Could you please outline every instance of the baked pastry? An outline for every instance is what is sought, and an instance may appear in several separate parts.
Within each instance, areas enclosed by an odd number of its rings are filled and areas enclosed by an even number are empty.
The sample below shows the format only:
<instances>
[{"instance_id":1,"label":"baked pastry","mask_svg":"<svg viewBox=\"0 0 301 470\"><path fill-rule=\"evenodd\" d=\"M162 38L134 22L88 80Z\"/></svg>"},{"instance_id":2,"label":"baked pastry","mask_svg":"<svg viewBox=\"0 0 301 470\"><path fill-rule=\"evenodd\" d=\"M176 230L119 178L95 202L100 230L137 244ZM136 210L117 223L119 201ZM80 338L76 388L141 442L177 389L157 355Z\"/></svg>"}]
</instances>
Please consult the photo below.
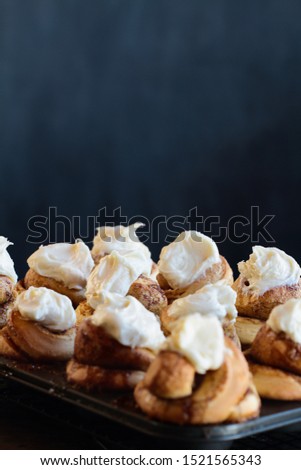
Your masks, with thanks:
<instances>
[{"instance_id":1,"label":"baked pastry","mask_svg":"<svg viewBox=\"0 0 301 470\"><path fill-rule=\"evenodd\" d=\"M220 256L217 246L212 239L196 231L187 231L181 233L173 242L161 250L160 258L158 264L159 274L157 277L158 282L168 298L168 302L171 303L176 299L187 295L192 294L208 283L212 284L221 280L230 285L233 283L233 277L232 270L224 257Z\"/></svg>"},{"instance_id":2,"label":"baked pastry","mask_svg":"<svg viewBox=\"0 0 301 470\"><path fill-rule=\"evenodd\" d=\"M129 289L128 294L134 297L142 303L146 309L159 316L160 316L162 310L167 307L167 298L164 292L160 287L157 281L143 275L140 275L138 279L132 283Z\"/></svg>"},{"instance_id":3,"label":"baked pastry","mask_svg":"<svg viewBox=\"0 0 301 470\"><path fill-rule=\"evenodd\" d=\"M136 298L149 310L157 314L167 305L167 299L157 282L142 274L148 268L145 265L145 258L138 252L131 251L122 254L116 251L114 251L100 259L99 263L95 266L90 275L87 282L86 295L87 300L81 303L76 310L78 321L79 322L84 318L92 314L98 305L103 302L104 297L107 292L114 293L124 296L128 294Z\"/></svg>"},{"instance_id":4,"label":"baked pastry","mask_svg":"<svg viewBox=\"0 0 301 470\"><path fill-rule=\"evenodd\" d=\"M250 364L250 368L253 374L256 387L259 393L262 397L280 400L301 400L301 299L290 299L285 304L275 307L272 311L266 323L258 332L250 348L246 354Z\"/></svg>"},{"instance_id":5,"label":"baked pastry","mask_svg":"<svg viewBox=\"0 0 301 470\"><path fill-rule=\"evenodd\" d=\"M27 261L30 269L27 272L24 279L24 285L27 290L30 286L39 287L46 287L70 298L75 308L85 297L85 290L87 279L94 265L91 254L87 246L83 242L79 241L74 244L64 243L57 243L41 247L29 257Z\"/></svg>"},{"instance_id":6,"label":"baked pastry","mask_svg":"<svg viewBox=\"0 0 301 470\"><path fill-rule=\"evenodd\" d=\"M0 235L0 329L5 326L9 312L12 306L15 295L14 294L14 288L16 284L17 280L17 276L14 268L14 264L12 259L7 251L8 246L12 244L4 237Z\"/></svg>"},{"instance_id":7,"label":"baked pastry","mask_svg":"<svg viewBox=\"0 0 301 470\"><path fill-rule=\"evenodd\" d=\"M86 389L100 391L106 389L132 389L143 377L145 371L154 358L156 351L165 339L160 327L159 320L137 300L130 296L124 297L118 294L107 293L102 303L98 304L93 315L81 323L76 334L74 357L67 366L67 377L68 381Z\"/></svg>"},{"instance_id":8,"label":"baked pastry","mask_svg":"<svg viewBox=\"0 0 301 470\"><path fill-rule=\"evenodd\" d=\"M87 300L85 300L81 302L80 303L75 310L76 314L76 322L77 326L79 326L81 322L93 315L95 309L89 305L89 304Z\"/></svg>"},{"instance_id":9,"label":"baked pastry","mask_svg":"<svg viewBox=\"0 0 301 470\"><path fill-rule=\"evenodd\" d=\"M147 371L144 378L136 387L134 393L137 404L147 415L158 420L182 424L208 424L229 421L241 421L258 416L260 405L259 397L254 389L246 360L241 352L230 339L224 336L222 327L217 317L205 317L198 314L193 314L179 319L172 333Z\"/></svg>"},{"instance_id":10,"label":"baked pastry","mask_svg":"<svg viewBox=\"0 0 301 470\"><path fill-rule=\"evenodd\" d=\"M19 294L16 299L14 307L10 314L6 325L0 332L0 355L22 361L46 362L59 361L66 361L72 357L74 348L75 332L75 322L76 316L70 299L49 289L43 287L39 288L32 287Z\"/></svg>"},{"instance_id":11,"label":"baked pastry","mask_svg":"<svg viewBox=\"0 0 301 470\"><path fill-rule=\"evenodd\" d=\"M221 321L225 334L233 340L236 345L240 348L240 344L235 327L235 323L237 312L235 305L236 294L230 286L220 281L214 284L207 284L193 294L177 299L161 311L161 321L164 333L169 334L172 330L173 324L181 317L196 313L207 316L215 316Z\"/></svg>"},{"instance_id":12,"label":"baked pastry","mask_svg":"<svg viewBox=\"0 0 301 470\"><path fill-rule=\"evenodd\" d=\"M238 263L238 267L240 274L233 286L237 293L237 300L236 305L240 315L257 318L261 320L267 320L272 309L276 306L283 303L292 298L301 298L301 288L300 279L301 269L297 262L283 251L276 248L267 248L259 246L255 246L252 253L247 261Z\"/></svg>"},{"instance_id":13,"label":"baked pastry","mask_svg":"<svg viewBox=\"0 0 301 470\"><path fill-rule=\"evenodd\" d=\"M238 314L235 322L235 326L236 332L243 350L250 347L256 336L261 327L266 323L256 318L239 316Z\"/></svg>"},{"instance_id":14,"label":"baked pastry","mask_svg":"<svg viewBox=\"0 0 301 470\"><path fill-rule=\"evenodd\" d=\"M236 306L240 317L256 319L264 324L273 308L280 304L284 303L291 298L301 298L301 287L300 278L301 270L299 265L293 258L277 248L267 248L260 246L255 246L252 253L247 261L238 263L238 267L240 274L233 285L233 289L237 292L237 297ZM247 340L252 340L253 336L252 331L255 324L249 321L241 319L240 323L241 327L240 332L244 328L244 337L241 338L242 343Z\"/></svg>"},{"instance_id":15,"label":"baked pastry","mask_svg":"<svg viewBox=\"0 0 301 470\"><path fill-rule=\"evenodd\" d=\"M11 278L7 276L0 275L0 329L5 326L8 316L13 304L14 296L15 298L14 291L14 284Z\"/></svg>"},{"instance_id":16,"label":"baked pastry","mask_svg":"<svg viewBox=\"0 0 301 470\"><path fill-rule=\"evenodd\" d=\"M245 394L241 401L238 404L234 405L227 419L228 423L242 422L251 419L253 419L259 416L261 404L260 398L259 396L253 380L252 374L250 374L250 380L249 385Z\"/></svg>"},{"instance_id":17,"label":"baked pastry","mask_svg":"<svg viewBox=\"0 0 301 470\"><path fill-rule=\"evenodd\" d=\"M15 296L19 295L21 293L25 290L26 290L24 283L24 279L20 279L16 284L14 290Z\"/></svg>"}]
</instances>

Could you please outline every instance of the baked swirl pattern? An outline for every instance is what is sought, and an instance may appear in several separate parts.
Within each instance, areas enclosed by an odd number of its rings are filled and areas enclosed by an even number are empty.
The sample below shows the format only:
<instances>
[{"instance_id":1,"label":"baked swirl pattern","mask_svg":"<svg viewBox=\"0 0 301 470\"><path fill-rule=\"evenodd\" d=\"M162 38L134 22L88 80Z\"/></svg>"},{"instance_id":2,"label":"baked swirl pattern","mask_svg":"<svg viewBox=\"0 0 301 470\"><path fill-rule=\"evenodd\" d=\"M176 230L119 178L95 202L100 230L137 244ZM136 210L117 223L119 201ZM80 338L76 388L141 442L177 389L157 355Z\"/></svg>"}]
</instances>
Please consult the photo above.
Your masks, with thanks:
<instances>
[{"instance_id":1,"label":"baked swirl pattern","mask_svg":"<svg viewBox=\"0 0 301 470\"><path fill-rule=\"evenodd\" d=\"M7 324L0 332L0 354L8 357L14 359L25 361L50 362L55 361L65 361L71 358L74 348L75 328L71 328L63 332L54 332L36 322L25 320L17 310L13 310L9 316Z\"/></svg>"},{"instance_id":2,"label":"baked swirl pattern","mask_svg":"<svg viewBox=\"0 0 301 470\"><path fill-rule=\"evenodd\" d=\"M221 367L214 371L209 371L204 375L196 374L193 365L178 353L171 351L161 351L149 368L144 378L135 388L134 395L137 403L142 410L151 417L161 421L165 421L180 424L209 424L227 421L243 421L257 416L259 412L260 402L251 380L246 360L231 340L226 337L225 342L228 352Z\"/></svg>"},{"instance_id":3,"label":"baked swirl pattern","mask_svg":"<svg viewBox=\"0 0 301 470\"><path fill-rule=\"evenodd\" d=\"M121 344L106 332L102 326L98 326L92 323L91 319L87 319L80 324L75 341L74 358L68 363L67 370L67 378L69 382L80 386L89 390L120 389L131 389L144 377L144 372L153 360L155 356L149 349L137 347L133 348Z\"/></svg>"}]
</instances>

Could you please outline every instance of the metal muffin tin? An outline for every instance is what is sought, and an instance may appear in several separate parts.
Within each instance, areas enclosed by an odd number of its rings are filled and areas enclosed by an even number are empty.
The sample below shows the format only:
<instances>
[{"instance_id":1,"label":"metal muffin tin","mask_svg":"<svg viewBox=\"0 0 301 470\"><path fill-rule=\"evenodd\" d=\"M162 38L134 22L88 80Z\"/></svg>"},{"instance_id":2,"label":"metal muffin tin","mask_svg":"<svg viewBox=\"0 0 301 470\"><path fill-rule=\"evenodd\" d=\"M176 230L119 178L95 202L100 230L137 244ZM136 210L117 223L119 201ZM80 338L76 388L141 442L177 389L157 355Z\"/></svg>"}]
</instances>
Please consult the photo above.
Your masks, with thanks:
<instances>
[{"instance_id":1,"label":"metal muffin tin","mask_svg":"<svg viewBox=\"0 0 301 470\"><path fill-rule=\"evenodd\" d=\"M171 448L172 444L180 448L201 448L205 449L226 448L235 440L278 428L285 427L301 422L301 402L284 402L267 400L263 402L260 417L241 423L234 424L200 425L195 426L187 425L178 425L158 422L147 417L136 407L131 393L105 393L99 394L86 392L76 388L67 383L65 375L65 365L41 365L25 364L4 358L0 358L0 376L9 380L14 381L72 404L79 409L86 410L97 416L105 418L161 441L165 440L167 447Z\"/></svg>"}]
</instances>

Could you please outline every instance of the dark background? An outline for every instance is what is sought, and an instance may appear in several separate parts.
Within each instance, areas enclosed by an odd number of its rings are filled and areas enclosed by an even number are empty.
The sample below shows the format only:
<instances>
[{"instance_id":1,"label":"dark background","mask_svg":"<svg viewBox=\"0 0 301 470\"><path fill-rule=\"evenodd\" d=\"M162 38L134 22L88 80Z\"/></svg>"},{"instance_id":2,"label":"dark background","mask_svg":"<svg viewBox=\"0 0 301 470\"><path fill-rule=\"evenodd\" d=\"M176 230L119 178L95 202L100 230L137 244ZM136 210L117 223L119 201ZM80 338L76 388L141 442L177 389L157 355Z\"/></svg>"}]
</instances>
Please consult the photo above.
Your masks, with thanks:
<instances>
[{"instance_id":1,"label":"dark background","mask_svg":"<svg viewBox=\"0 0 301 470\"><path fill-rule=\"evenodd\" d=\"M251 206L260 206L260 215L275 214L268 228L278 245L301 261L299 198L300 189L301 33L301 2L297 0L284 1L196 0L102 0L0 0L1 182L0 232L16 243L11 251L20 275L24 274L26 257L38 246L26 243L28 219L36 214L47 216L49 206L57 206L58 214L82 216L82 232L87 227L86 217L95 215L105 205L109 212L121 205L123 214L130 217L140 214L150 218L160 215L187 215L190 208L197 206L202 216L219 215L224 226L229 218L237 214L249 217ZM251 243L235 244L229 240L219 245L222 253L234 264L249 254ZM160 244L153 244L154 254L158 255ZM166 230L161 227L161 245Z\"/></svg>"}]
</instances>

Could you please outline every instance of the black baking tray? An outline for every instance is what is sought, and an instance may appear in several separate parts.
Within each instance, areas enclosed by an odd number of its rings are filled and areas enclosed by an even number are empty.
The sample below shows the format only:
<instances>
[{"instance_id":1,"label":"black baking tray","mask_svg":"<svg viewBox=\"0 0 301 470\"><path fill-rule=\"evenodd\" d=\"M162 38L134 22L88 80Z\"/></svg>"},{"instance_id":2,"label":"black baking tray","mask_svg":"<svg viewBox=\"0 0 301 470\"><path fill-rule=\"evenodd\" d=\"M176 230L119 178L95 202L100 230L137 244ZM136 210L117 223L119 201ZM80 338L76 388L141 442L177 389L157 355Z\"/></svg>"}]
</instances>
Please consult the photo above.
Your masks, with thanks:
<instances>
[{"instance_id":1,"label":"black baking tray","mask_svg":"<svg viewBox=\"0 0 301 470\"><path fill-rule=\"evenodd\" d=\"M67 383L65 376L65 365L35 365L20 363L0 357L0 376L19 383L72 404L79 408L113 421L159 440L167 440L169 444L174 443L180 448L226 448L235 440L278 428L284 427L301 422L301 402L264 401L262 405L261 414L258 418L241 423L233 424L203 425L191 426L162 423L147 417L136 407L131 393L108 393L96 394L80 390Z\"/></svg>"}]
</instances>

